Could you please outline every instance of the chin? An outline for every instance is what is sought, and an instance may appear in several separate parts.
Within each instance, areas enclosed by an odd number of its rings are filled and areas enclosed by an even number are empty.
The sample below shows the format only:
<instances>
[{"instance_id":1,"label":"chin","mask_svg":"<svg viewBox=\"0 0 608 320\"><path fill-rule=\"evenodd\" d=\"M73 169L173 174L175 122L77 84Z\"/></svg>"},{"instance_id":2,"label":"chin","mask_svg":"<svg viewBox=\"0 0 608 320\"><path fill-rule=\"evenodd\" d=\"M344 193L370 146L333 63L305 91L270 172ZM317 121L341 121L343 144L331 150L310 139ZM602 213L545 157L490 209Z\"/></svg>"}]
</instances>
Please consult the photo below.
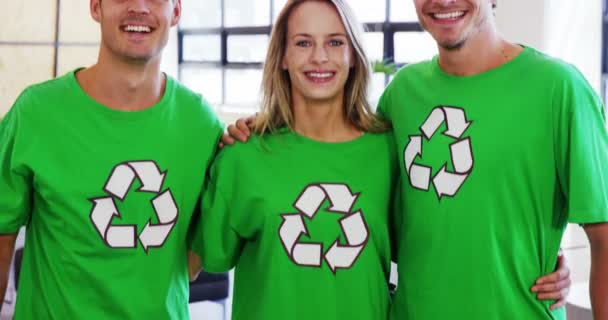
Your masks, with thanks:
<instances>
[{"instance_id":1,"label":"chin","mask_svg":"<svg viewBox=\"0 0 608 320\"><path fill-rule=\"evenodd\" d=\"M156 58L158 56L157 55L150 53L136 53L130 52L132 53L127 53L123 54L123 55L127 61L128 60L137 63L147 63Z\"/></svg>"},{"instance_id":2,"label":"chin","mask_svg":"<svg viewBox=\"0 0 608 320\"><path fill-rule=\"evenodd\" d=\"M455 51L459 50L464 46L466 42L464 40L462 41L457 41L443 42L439 44L439 46L446 50L451 51Z\"/></svg>"}]
</instances>

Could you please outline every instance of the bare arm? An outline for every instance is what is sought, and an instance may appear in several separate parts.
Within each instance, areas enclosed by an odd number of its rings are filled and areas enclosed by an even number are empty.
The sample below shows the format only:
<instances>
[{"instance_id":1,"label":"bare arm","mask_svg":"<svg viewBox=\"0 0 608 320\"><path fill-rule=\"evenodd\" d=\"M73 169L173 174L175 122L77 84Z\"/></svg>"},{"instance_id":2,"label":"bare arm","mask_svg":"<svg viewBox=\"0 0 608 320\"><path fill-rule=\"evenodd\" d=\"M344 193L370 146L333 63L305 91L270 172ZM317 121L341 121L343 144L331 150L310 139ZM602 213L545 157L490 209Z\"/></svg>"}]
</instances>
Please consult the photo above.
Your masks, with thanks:
<instances>
[{"instance_id":1,"label":"bare arm","mask_svg":"<svg viewBox=\"0 0 608 320\"><path fill-rule=\"evenodd\" d=\"M15 244L17 234L9 234L7 235L0 235L0 299L0 311L3 303L8 281L8 277Z\"/></svg>"},{"instance_id":2,"label":"bare arm","mask_svg":"<svg viewBox=\"0 0 608 320\"><path fill-rule=\"evenodd\" d=\"M188 251L188 258L187 256L188 264L189 279L191 283L197 279L202 267L201 266L201 261L198 255L192 251Z\"/></svg>"},{"instance_id":3,"label":"bare arm","mask_svg":"<svg viewBox=\"0 0 608 320\"><path fill-rule=\"evenodd\" d=\"M590 290L594 320L608 320L608 223L599 223L597 224L590 224L583 227L590 241L591 257Z\"/></svg>"}]
</instances>

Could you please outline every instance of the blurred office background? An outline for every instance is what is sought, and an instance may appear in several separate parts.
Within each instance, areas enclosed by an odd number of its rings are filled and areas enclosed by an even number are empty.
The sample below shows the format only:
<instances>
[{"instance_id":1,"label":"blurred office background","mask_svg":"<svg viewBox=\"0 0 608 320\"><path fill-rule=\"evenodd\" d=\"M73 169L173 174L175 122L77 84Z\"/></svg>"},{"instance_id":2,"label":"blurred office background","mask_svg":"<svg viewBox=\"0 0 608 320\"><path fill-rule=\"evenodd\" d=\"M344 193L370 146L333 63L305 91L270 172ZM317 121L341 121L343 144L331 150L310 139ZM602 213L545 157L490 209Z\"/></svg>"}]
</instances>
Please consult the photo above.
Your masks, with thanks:
<instances>
[{"instance_id":1,"label":"blurred office background","mask_svg":"<svg viewBox=\"0 0 608 320\"><path fill-rule=\"evenodd\" d=\"M167 73L206 97L224 121L231 122L240 116L253 113L257 110L262 67L271 26L285 0L182 0L183 10L180 26L172 30L170 41L164 53L162 68ZM17 1L5 1L0 14L0 118L9 109L18 95L27 85L56 77L78 67L89 66L96 61L100 35L99 28L89 15L89 0L21 0ZM605 25L605 0L509 0L500 2L496 13L499 29L508 39L533 47L574 64L580 69L597 92L605 97L606 52ZM421 29L417 22L412 0L348 0L362 22L366 25L365 44L370 58L375 61L388 60L401 65L426 59L436 54L437 50L431 37ZM586 283L589 271L589 252L587 239L579 226L570 226L564 238L563 243L574 283L568 306L571 319L590 319ZM227 299L222 298L215 302L196 302L191 304L192 319L216 319L229 318L230 300L229 294ZM373 102L377 100L384 87L392 79L388 75L376 73L369 91ZM14 296L6 296L6 304L14 303Z\"/></svg>"}]
</instances>

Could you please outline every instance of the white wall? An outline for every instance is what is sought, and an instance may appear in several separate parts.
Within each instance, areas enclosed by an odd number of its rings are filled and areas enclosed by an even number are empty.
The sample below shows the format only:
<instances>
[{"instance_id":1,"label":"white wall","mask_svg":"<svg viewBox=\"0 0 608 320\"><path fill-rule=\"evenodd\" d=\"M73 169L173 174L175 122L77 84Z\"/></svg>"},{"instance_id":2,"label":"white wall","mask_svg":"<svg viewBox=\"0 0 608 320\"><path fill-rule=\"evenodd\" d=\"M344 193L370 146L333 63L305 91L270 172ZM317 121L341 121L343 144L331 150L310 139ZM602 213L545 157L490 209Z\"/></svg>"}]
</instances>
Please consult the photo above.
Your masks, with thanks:
<instances>
[{"instance_id":1,"label":"white wall","mask_svg":"<svg viewBox=\"0 0 608 320\"><path fill-rule=\"evenodd\" d=\"M581 1L563 0L509 0L507 1L499 1L497 12L498 29L506 38L519 43L531 46L550 55L560 58L573 64L581 70L593 87L599 94L601 86L601 78L602 0L585 0Z\"/></svg>"}]
</instances>

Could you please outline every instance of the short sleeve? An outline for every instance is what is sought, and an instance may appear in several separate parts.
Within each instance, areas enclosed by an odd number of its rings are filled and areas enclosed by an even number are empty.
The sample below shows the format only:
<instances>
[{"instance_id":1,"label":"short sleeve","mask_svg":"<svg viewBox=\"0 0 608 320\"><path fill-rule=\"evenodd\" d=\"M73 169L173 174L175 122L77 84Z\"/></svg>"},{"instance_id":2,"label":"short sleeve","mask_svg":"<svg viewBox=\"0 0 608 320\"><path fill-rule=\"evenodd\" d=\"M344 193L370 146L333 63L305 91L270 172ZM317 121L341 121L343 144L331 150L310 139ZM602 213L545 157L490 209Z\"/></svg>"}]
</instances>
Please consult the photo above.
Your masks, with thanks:
<instances>
[{"instance_id":1,"label":"short sleeve","mask_svg":"<svg viewBox=\"0 0 608 320\"><path fill-rule=\"evenodd\" d=\"M24 225L30 216L31 206L31 175L21 159L23 158L21 152L24 147L23 134L20 130L19 107L20 101L18 100L6 116L0 123L0 234L7 234L17 233L20 227Z\"/></svg>"},{"instance_id":2,"label":"short sleeve","mask_svg":"<svg viewBox=\"0 0 608 320\"><path fill-rule=\"evenodd\" d=\"M600 99L581 74L574 67L570 67L567 77L559 82L555 89L554 113L556 117L555 134L555 144L557 164L557 172L562 193L566 201L566 212L569 222L582 224L608 221L608 138L604 106Z\"/></svg>"},{"instance_id":3,"label":"short sleeve","mask_svg":"<svg viewBox=\"0 0 608 320\"><path fill-rule=\"evenodd\" d=\"M192 249L198 254L201 259L203 269L208 272L224 272L229 270L235 266L241 253L244 241L233 228L234 210L227 204L226 195L219 189L218 180L223 178L217 168L220 161L216 160L211 170L211 175L206 188L202 195L200 219L195 229L193 236Z\"/></svg>"}]
</instances>

